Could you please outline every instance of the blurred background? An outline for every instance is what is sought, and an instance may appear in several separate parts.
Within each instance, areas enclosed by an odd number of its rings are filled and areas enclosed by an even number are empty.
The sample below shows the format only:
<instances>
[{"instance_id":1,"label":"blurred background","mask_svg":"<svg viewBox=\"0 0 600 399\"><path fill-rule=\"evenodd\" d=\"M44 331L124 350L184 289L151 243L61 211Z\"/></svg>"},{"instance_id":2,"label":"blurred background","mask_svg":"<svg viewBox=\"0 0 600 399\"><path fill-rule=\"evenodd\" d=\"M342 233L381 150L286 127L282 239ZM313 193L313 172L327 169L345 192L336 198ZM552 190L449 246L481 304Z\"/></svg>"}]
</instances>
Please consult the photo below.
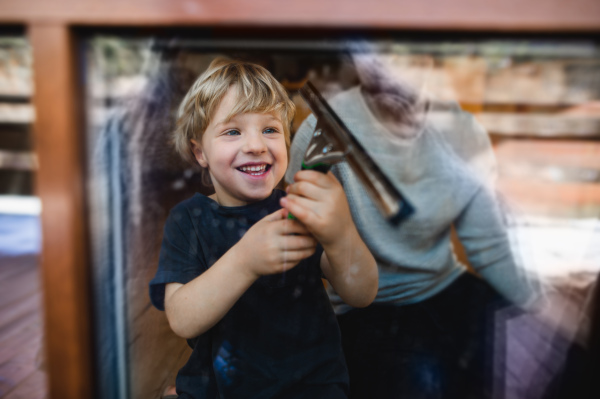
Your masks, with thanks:
<instances>
[{"instance_id":1,"label":"blurred background","mask_svg":"<svg viewBox=\"0 0 600 399\"><path fill-rule=\"evenodd\" d=\"M293 132L310 112L296 92L309 78L327 99L359 82L347 59L347 43L358 39L370 42L377 53L390 57L403 79L424 81L426 93L440 102L455 103L473 115L489 134L498 163L497 190L503 204L514 253L523 269L540 277L572 302L556 311L558 318L569 316L570 306L584 311L572 321L589 351L597 350L597 322L594 292L600 266L600 8L592 2L580 1L579 7L555 0L550 8L526 6L519 16L493 3L488 10L464 0L447 12L424 10L407 1L405 10L383 1L361 17L364 7L355 2L326 9L313 2L293 5L288 14L275 14L269 1L248 9L231 0L222 9L200 2L156 2L150 7L137 0L112 11L100 5L95 16L65 0L55 10L43 4L36 9L6 0L0 6L0 54L0 398L39 398L78 397L159 398L189 354L185 341L173 335L162 313L151 307L146 288L155 271L163 224L170 207L196 191L209 192L200 182L197 169L182 163L168 145L175 109L188 87L216 56L239 58L263 65L285 86L298 108ZM548 346L531 347L519 338L522 325L503 324L508 339L503 353L526 353L518 358L504 357L498 398L540 398L559 371L568 367L568 347L578 336L547 337ZM345 8L337 17L331 12Z\"/></svg>"}]
</instances>

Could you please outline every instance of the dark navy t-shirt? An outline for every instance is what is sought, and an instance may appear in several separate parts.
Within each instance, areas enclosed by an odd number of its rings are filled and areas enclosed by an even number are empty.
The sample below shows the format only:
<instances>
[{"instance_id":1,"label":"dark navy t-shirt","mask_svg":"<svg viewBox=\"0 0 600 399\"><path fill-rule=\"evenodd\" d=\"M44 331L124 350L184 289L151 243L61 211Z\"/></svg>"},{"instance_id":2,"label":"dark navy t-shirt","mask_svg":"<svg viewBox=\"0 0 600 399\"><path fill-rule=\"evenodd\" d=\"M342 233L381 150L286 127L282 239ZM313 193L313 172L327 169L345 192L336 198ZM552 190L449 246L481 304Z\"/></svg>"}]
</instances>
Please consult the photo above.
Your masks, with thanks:
<instances>
[{"instance_id":1,"label":"dark navy t-shirt","mask_svg":"<svg viewBox=\"0 0 600 399\"><path fill-rule=\"evenodd\" d=\"M192 398L346 398L348 378L341 347L340 334L334 314L321 280L320 258L323 250L319 247L316 253L285 273L260 277L243 295L219 323L202 335L188 341L193 351L187 363L178 373L176 384L181 399ZM165 225L158 270L150 285L151 302L159 309L164 311L164 292L166 283L175 282L185 284L204 272L238 241L254 223L280 208L279 199L286 194L276 189L267 199L242 207L223 207L208 197L198 194L174 207Z\"/></svg>"}]
</instances>

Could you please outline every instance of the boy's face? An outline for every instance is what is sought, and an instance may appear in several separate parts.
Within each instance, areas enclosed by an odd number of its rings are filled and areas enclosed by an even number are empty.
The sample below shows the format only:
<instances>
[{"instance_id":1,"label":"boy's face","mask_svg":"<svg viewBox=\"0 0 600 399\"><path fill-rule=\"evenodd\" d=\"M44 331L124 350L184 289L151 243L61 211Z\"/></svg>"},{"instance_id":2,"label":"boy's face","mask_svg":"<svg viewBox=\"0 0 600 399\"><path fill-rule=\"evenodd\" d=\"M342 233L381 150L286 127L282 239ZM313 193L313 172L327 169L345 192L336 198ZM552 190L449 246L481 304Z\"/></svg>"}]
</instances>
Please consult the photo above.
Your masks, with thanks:
<instances>
[{"instance_id":1,"label":"boy's face","mask_svg":"<svg viewBox=\"0 0 600 399\"><path fill-rule=\"evenodd\" d=\"M224 206L241 206L264 199L270 195L272 191L282 178L287 167L287 152L283 126L278 114L252 113L238 114L225 123L225 120L238 101L235 87L231 87L221 101L209 125L206 129L200 143L192 140L195 156L200 165L208 169L215 189L217 202Z\"/></svg>"}]
</instances>

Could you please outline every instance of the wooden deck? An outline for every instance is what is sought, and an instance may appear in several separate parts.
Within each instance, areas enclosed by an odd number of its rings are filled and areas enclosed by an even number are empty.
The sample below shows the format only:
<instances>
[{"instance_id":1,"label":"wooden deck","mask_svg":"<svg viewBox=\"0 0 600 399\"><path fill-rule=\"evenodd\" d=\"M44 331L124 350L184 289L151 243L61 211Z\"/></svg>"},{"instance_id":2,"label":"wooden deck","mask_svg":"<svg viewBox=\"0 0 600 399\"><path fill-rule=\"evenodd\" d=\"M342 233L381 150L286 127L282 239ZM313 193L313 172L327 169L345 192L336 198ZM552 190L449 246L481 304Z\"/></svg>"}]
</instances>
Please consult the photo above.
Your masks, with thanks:
<instances>
[{"instance_id":1,"label":"wooden deck","mask_svg":"<svg viewBox=\"0 0 600 399\"><path fill-rule=\"evenodd\" d=\"M0 399L42 399L47 397L46 373L43 369L42 326L41 294L40 290L38 266L38 257L34 255L13 257L0 257Z\"/></svg>"}]
</instances>

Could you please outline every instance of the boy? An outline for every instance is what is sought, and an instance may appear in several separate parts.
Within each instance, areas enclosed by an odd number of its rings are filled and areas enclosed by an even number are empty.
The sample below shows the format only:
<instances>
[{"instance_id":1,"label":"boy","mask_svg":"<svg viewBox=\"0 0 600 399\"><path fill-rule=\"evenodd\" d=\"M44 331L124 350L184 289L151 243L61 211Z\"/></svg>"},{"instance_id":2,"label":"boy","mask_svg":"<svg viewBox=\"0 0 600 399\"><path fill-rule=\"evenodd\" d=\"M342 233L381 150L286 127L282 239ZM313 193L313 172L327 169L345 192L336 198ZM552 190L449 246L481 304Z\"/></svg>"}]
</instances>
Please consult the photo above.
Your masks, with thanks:
<instances>
[{"instance_id":1,"label":"boy","mask_svg":"<svg viewBox=\"0 0 600 399\"><path fill-rule=\"evenodd\" d=\"M170 325L175 333L187 339L193 351L188 362L178 373L176 385L180 398L247 398L345 398L348 382L336 320L321 281L322 274L350 306L363 307L371 303L377 291L377 271L374 259L360 238L350 216L343 188L332 175L311 171L298 172L295 183L288 187L288 196L275 188L287 170L290 123L295 109L283 88L265 69L256 65L233 61L215 60L192 86L181 104L175 138L176 149L185 157L199 163L216 191L209 198L198 194L174 207L166 223L157 274L150 284L151 300L157 308L165 310ZM288 212L293 213L298 220L286 219Z\"/></svg>"}]
</instances>

